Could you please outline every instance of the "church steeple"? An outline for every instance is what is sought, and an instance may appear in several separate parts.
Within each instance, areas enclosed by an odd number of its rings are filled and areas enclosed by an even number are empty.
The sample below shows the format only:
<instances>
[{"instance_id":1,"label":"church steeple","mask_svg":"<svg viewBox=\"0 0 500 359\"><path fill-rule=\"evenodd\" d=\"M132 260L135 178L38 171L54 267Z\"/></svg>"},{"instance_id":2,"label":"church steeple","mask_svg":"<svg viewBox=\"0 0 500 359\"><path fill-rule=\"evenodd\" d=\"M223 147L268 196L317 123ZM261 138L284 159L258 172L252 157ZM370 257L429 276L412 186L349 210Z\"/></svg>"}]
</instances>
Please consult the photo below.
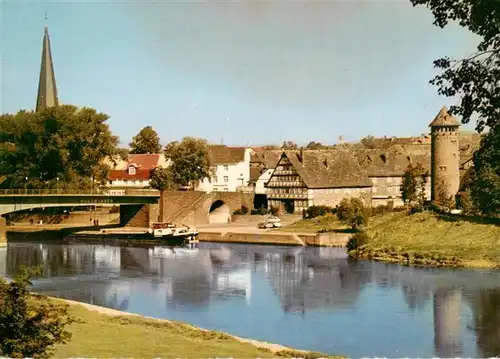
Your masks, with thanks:
<instances>
[{"instance_id":1,"label":"church steeple","mask_svg":"<svg viewBox=\"0 0 500 359\"><path fill-rule=\"evenodd\" d=\"M45 25L45 30L43 40L41 64L37 100L36 111L49 107L56 106L59 104L54 70L52 59L49 34L47 25Z\"/></svg>"}]
</instances>

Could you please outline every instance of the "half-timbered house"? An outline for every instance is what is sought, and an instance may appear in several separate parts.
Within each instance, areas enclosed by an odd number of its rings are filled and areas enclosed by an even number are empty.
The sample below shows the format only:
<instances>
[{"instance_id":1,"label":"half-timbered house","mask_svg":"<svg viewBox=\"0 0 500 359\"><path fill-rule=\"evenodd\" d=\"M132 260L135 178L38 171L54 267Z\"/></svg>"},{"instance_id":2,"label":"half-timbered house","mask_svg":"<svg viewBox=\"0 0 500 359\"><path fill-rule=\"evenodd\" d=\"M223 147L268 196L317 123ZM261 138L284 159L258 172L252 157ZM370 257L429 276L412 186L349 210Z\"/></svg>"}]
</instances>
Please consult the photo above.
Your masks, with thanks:
<instances>
[{"instance_id":1,"label":"half-timbered house","mask_svg":"<svg viewBox=\"0 0 500 359\"><path fill-rule=\"evenodd\" d=\"M351 152L343 149L333 150L311 150L289 151L283 152L273 173L266 186L267 190L268 206L278 207L289 213L299 213L311 206L318 205L336 206L343 198L358 197L370 203L372 183Z\"/></svg>"}]
</instances>

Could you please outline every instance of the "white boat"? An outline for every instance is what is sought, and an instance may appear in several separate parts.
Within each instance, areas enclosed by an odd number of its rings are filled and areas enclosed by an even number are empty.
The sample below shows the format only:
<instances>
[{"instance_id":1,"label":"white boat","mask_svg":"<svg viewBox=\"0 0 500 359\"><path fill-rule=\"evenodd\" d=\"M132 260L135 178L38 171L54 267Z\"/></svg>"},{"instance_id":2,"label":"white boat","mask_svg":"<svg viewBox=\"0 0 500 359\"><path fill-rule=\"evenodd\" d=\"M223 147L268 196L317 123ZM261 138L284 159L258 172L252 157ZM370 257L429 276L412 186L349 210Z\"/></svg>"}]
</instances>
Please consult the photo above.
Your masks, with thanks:
<instances>
[{"instance_id":1,"label":"white boat","mask_svg":"<svg viewBox=\"0 0 500 359\"><path fill-rule=\"evenodd\" d=\"M175 244L186 244L191 242L195 240L199 233L197 229L186 226L181 226L179 227L173 224L164 222L154 222L151 226L149 233L155 238L166 240Z\"/></svg>"}]
</instances>

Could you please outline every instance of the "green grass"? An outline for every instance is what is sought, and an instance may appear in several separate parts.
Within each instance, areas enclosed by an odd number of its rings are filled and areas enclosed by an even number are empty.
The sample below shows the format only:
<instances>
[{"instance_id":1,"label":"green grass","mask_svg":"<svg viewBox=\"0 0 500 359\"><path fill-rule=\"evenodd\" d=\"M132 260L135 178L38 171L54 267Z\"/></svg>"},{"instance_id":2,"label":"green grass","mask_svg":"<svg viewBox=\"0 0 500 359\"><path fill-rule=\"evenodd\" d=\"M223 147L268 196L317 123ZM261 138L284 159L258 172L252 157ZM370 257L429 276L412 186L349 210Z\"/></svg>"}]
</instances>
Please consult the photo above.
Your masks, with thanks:
<instances>
[{"instance_id":1,"label":"green grass","mask_svg":"<svg viewBox=\"0 0 500 359\"><path fill-rule=\"evenodd\" d=\"M354 257L412 264L441 266L480 267L492 268L500 266L500 226L489 224L475 223L447 216L442 217L430 212L426 212L409 215L403 212L371 216L366 232L371 239L367 244L349 253Z\"/></svg>"},{"instance_id":2,"label":"green grass","mask_svg":"<svg viewBox=\"0 0 500 359\"><path fill-rule=\"evenodd\" d=\"M321 231L328 231L343 230L348 227L341 223L335 215L331 214L326 214L328 215L318 217L311 219L303 219L296 222L290 225L284 226L274 231L285 232L308 233L317 233Z\"/></svg>"},{"instance_id":3,"label":"green grass","mask_svg":"<svg viewBox=\"0 0 500 359\"><path fill-rule=\"evenodd\" d=\"M88 309L81 305L72 305L68 308L71 315L82 322L71 324L70 330L73 334L71 341L66 344L57 346L53 357L57 358L80 357L96 358L113 357L124 357L147 358L162 357L167 358L199 358L218 357L251 358L301 357L310 358L328 357L318 353L304 352L286 349L275 351L265 348L260 348L248 343L243 343L227 334L214 331L205 331L182 323L144 318L139 316L111 316Z\"/></svg>"}]
</instances>

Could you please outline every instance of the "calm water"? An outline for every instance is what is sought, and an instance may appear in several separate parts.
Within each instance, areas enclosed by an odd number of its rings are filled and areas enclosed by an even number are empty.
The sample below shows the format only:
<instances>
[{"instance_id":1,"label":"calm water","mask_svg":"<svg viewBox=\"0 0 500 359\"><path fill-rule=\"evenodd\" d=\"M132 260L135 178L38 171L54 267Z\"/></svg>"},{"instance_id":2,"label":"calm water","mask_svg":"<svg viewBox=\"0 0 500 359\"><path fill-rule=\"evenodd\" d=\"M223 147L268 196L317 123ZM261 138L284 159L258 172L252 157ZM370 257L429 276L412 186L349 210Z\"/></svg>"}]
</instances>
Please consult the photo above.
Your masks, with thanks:
<instances>
[{"instance_id":1,"label":"calm water","mask_svg":"<svg viewBox=\"0 0 500 359\"><path fill-rule=\"evenodd\" d=\"M299 348L355 357L369 356L390 357L490 357L500 355L500 275L495 272L482 271L411 268L372 262L359 262L348 260L343 250L332 248L291 248L272 246L203 244L197 249L172 250L159 246L125 247L76 243L68 244L12 243L0 252L0 275L12 275L20 265L44 265L48 276L34 282L35 290L47 294L159 318L179 320L206 328L222 330L239 336L268 341Z\"/></svg>"}]
</instances>

